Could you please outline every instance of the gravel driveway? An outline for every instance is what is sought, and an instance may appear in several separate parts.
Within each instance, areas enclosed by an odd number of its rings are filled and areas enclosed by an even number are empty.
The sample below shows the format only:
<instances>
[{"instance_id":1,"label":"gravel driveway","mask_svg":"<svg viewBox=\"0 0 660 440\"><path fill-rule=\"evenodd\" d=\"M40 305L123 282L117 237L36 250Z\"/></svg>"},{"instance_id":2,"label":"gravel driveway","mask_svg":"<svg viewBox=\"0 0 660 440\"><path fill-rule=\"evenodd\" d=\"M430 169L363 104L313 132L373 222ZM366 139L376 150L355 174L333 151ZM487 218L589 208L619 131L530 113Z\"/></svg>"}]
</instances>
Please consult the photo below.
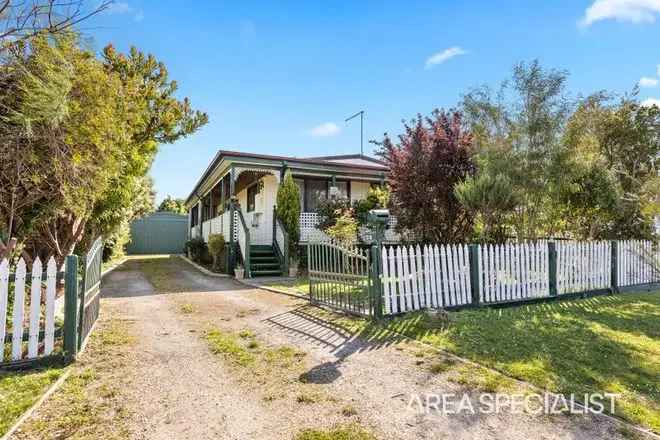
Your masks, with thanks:
<instances>
[{"instance_id":1,"label":"gravel driveway","mask_svg":"<svg viewBox=\"0 0 660 440\"><path fill-rule=\"evenodd\" d=\"M443 355L409 342L360 337L345 326L301 300L243 286L228 278L214 278L203 275L179 258L130 260L103 280L103 308L116 319L130 323L134 338L133 361L125 363L125 375L131 379L124 396L134 413L127 421L135 439L293 439L303 428L323 429L338 425L357 424L380 439L585 439L624 438L626 434L616 423L595 416L565 415L550 416L503 413L495 415L486 414L446 415L409 405L411 396L433 393L477 393L478 391L430 370L429 366ZM242 367L211 351L206 336L213 329L229 334L239 334L254 339L254 346L268 347L272 354L283 347L292 347L301 357L299 369L260 371Z\"/></svg>"}]
</instances>

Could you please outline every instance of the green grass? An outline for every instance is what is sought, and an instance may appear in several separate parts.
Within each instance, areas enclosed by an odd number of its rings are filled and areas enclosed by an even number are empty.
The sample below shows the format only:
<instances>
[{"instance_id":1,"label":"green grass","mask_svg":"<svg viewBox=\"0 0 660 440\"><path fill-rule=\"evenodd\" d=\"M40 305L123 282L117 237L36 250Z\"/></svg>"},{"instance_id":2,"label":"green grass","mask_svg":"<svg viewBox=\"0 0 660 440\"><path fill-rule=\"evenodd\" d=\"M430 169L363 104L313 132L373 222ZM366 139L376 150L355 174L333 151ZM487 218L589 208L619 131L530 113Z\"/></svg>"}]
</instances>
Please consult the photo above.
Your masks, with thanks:
<instances>
[{"instance_id":1,"label":"green grass","mask_svg":"<svg viewBox=\"0 0 660 440\"><path fill-rule=\"evenodd\" d=\"M425 313L416 313L387 321L384 327L475 361L554 392L583 394L608 392L621 394L616 403L615 414L660 433L660 317L660 292L599 297L495 310L489 309L468 310L452 313L449 325L440 325ZM366 324L363 331L366 338L382 337L382 327ZM489 389L494 387L497 378L482 375L476 388ZM466 372L456 380L468 383L470 373Z\"/></svg>"},{"instance_id":2,"label":"green grass","mask_svg":"<svg viewBox=\"0 0 660 440\"><path fill-rule=\"evenodd\" d=\"M308 278L304 278L303 277L290 280L279 280L277 281L264 283L265 286L271 287L287 291L298 294L305 295L309 295L309 282Z\"/></svg>"},{"instance_id":3,"label":"green grass","mask_svg":"<svg viewBox=\"0 0 660 440\"><path fill-rule=\"evenodd\" d=\"M56 366L18 372L0 372L0 436L4 435L7 431L25 411L29 409L64 372L65 368L61 366Z\"/></svg>"},{"instance_id":4,"label":"green grass","mask_svg":"<svg viewBox=\"0 0 660 440\"><path fill-rule=\"evenodd\" d=\"M295 440L374 440L377 438L357 425L353 424L353 425L340 426L329 430L305 429L295 436Z\"/></svg>"}]
</instances>

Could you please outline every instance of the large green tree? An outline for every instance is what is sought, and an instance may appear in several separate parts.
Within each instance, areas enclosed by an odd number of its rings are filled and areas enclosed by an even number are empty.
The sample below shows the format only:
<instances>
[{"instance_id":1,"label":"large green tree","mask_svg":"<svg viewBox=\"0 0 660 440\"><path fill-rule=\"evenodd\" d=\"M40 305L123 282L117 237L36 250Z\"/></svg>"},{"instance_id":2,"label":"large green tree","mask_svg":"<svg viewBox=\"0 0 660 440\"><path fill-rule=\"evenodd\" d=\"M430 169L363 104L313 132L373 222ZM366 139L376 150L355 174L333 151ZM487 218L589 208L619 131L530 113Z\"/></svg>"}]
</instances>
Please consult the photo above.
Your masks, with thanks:
<instances>
[{"instance_id":1,"label":"large green tree","mask_svg":"<svg viewBox=\"0 0 660 440\"><path fill-rule=\"evenodd\" d=\"M143 179L150 167L159 144L172 142L193 132L207 122L207 115L192 110L187 99L180 100L175 97L177 84L169 79L164 64L132 47L128 55L120 54L111 46L106 47L102 60L81 48L75 35L70 34L53 39L39 35L28 40L21 51L15 51L11 60L3 64L1 79L7 86L2 96L0 132L8 134L2 151L11 161L3 168L0 185L0 216L6 236L16 237L34 254L53 254L59 259L72 252L78 243L88 241L98 235L110 236L142 209L134 206L143 190Z\"/></svg>"},{"instance_id":2,"label":"large green tree","mask_svg":"<svg viewBox=\"0 0 660 440\"><path fill-rule=\"evenodd\" d=\"M533 238L550 233L558 219L553 210L555 195L566 183L562 173L555 172L562 157L562 134L572 107L565 91L567 72L542 67L538 61L514 65L512 77L502 83L496 93L486 86L472 90L464 96L461 107L465 115L466 121L474 136L480 168L478 179L470 182L470 197L462 197L463 201L469 203L469 208L484 219L507 219L510 228L487 228L486 232L496 234L496 239L502 239L501 233L505 231L519 238ZM513 198L503 197L503 184L510 188ZM496 181L500 190L494 191L487 183ZM493 197L498 197L502 203L498 203ZM466 186L464 195L468 195ZM491 240L495 237L484 237Z\"/></svg>"}]
</instances>

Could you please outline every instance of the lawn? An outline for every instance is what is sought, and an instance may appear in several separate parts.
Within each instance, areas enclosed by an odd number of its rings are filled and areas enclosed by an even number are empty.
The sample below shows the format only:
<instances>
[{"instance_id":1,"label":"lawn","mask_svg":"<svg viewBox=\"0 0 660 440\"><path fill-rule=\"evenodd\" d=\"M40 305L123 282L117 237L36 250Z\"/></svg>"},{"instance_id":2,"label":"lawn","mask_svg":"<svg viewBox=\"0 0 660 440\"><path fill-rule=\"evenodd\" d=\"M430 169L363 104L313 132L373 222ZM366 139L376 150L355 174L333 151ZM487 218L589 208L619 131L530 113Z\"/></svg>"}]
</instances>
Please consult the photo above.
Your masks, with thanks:
<instances>
[{"instance_id":1,"label":"lawn","mask_svg":"<svg viewBox=\"0 0 660 440\"><path fill-rule=\"evenodd\" d=\"M386 329L393 330L445 350L452 352L554 392L583 394L609 392L621 395L616 401L615 414L660 433L660 292L625 294L502 309L467 310L450 314L450 325L441 325L424 312L393 319L384 324ZM377 330L372 326L364 332Z\"/></svg>"},{"instance_id":2,"label":"lawn","mask_svg":"<svg viewBox=\"0 0 660 440\"><path fill-rule=\"evenodd\" d=\"M0 437L4 435L23 413L29 409L41 396L65 371L64 367L59 365L40 368L27 371L9 372L11 371L0 371Z\"/></svg>"},{"instance_id":3,"label":"lawn","mask_svg":"<svg viewBox=\"0 0 660 440\"><path fill-rule=\"evenodd\" d=\"M293 279L284 279L271 282L262 283L266 286L288 291L292 293L303 295L309 295L309 278L297 278Z\"/></svg>"}]
</instances>

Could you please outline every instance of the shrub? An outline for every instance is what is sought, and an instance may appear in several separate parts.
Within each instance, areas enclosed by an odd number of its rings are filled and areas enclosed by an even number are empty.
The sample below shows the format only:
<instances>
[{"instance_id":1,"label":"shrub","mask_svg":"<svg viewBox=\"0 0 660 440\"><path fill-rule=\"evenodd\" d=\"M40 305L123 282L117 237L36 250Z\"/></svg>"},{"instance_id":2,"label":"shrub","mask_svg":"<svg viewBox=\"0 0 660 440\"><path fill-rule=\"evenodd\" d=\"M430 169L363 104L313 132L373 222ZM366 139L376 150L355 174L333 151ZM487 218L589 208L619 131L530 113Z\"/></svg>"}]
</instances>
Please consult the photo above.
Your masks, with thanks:
<instances>
[{"instance_id":1,"label":"shrub","mask_svg":"<svg viewBox=\"0 0 660 440\"><path fill-rule=\"evenodd\" d=\"M368 212L373 209L383 209L389 207L390 193L389 187L385 186L370 187L366 198L361 200L356 200L353 205L353 209L355 213L355 218L360 226L368 224Z\"/></svg>"},{"instance_id":2,"label":"shrub","mask_svg":"<svg viewBox=\"0 0 660 440\"><path fill-rule=\"evenodd\" d=\"M339 218L346 215L353 216L353 212L349 200L345 198L337 198L335 199L327 199L320 202L317 209L317 212L319 216L319 223L318 228L325 232L329 228L333 227Z\"/></svg>"},{"instance_id":3,"label":"shrub","mask_svg":"<svg viewBox=\"0 0 660 440\"><path fill-rule=\"evenodd\" d=\"M299 221L301 209L300 202L300 192L298 187L294 181L291 172L287 170L283 180L278 189L277 196L277 215L281 220L285 229L289 236L289 253L293 256L297 255L297 247L299 240Z\"/></svg>"},{"instance_id":4,"label":"shrub","mask_svg":"<svg viewBox=\"0 0 660 440\"><path fill-rule=\"evenodd\" d=\"M213 259L213 270L222 270L221 266L223 261L224 252L226 247L225 239L222 234L213 234L209 235L208 250L210 254Z\"/></svg>"},{"instance_id":5,"label":"shrub","mask_svg":"<svg viewBox=\"0 0 660 440\"><path fill-rule=\"evenodd\" d=\"M325 229L325 232L332 238L341 243L347 244L351 244L357 241L358 224L355 218L351 215L352 211L348 210L342 213L336 220L334 225Z\"/></svg>"},{"instance_id":6,"label":"shrub","mask_svg":"<svg viewBox=\"0 0 660 440\"><path fill-rule=\"evenodd\" d=\"M187 241L185 246L190 255L193 260L200 263L204 260L205 256L208 251L207 246L202 237L198 237Z\"/></svg>"}]
</instances>

